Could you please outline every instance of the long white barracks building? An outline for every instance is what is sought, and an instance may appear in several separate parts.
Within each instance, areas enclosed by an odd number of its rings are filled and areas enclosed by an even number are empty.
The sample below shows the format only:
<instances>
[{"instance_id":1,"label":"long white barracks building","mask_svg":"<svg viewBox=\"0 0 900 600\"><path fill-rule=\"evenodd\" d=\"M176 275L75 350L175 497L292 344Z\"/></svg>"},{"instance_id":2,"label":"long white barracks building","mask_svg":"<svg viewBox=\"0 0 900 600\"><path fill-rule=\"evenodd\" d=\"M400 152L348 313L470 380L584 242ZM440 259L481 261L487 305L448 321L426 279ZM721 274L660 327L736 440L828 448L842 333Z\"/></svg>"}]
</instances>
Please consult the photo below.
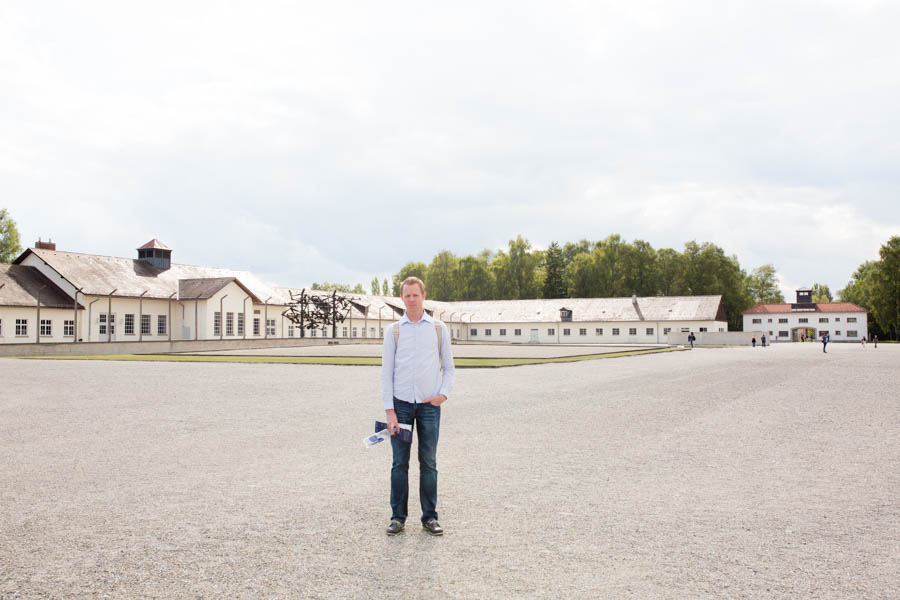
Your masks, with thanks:
<instances>
[{"instance_id":1,"label":"long white barracks building","mask_svg":"<svg viewBox=\"0 0 900 600\"><path fill-rule=\"evenodd\" d=\"M0 343L38 343L301 338L301 329L285 316L296 288L271 286L247 271L177 264L171 261L172 249L155 239L138 248L136 258L112 257L62 251L50 242L39 242L22 253L11 265L0 265ZM691 296L454 302L426 301L425 310L446 323L454 339L470 341L524 343L666 343L670 332L727 332L727 321L721 296ZM303 337L361 339L382 337L385 328L404 314L400 298L348 293L351 303L345 320L333 326L304 330Z\"/></svg>"}]
</instances>

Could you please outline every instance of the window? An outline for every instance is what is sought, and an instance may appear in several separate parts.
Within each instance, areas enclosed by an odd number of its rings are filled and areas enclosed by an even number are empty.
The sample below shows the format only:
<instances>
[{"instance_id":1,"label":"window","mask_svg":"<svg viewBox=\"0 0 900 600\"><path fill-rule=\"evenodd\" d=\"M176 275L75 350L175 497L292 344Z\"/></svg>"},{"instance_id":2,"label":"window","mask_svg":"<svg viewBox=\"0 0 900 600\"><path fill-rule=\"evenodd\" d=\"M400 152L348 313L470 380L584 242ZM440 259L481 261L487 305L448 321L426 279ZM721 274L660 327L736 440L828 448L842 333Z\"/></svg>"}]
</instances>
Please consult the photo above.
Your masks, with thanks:
<instances>
[{"instance_id":1,"label":"window","mask_svg":"<svg viewBox=\"0 0 900 600\"><path fill-rule=\"evenodd\" d=\"M725 329L721 327L717 330L720 332L725 332Z\"/></svg>"},{"instance_id":2,"label":"window","mask_svg":"<svg viewBox=\"0 0 900 600\"><path fill-rule=\"evenodd\" d=\"M258 336L260 335L260 319L256 317L254 317L253 322L253 335Z\"/></svg>"},{"instance_id":3,"label":"window","mask_svg":"<svg viewBox=\"0 0 900 600\"><path fill-rule=\"evenodd\" d=\"M234 312L226 312L226 335L230 336L234 335Z\"/></svg>"},{"instance_id":4,"label":"window","mask_svg":"<svg viewBox=\"0 0 900 600\"><path fill-rule=\"evenodd\" d=\"M555 335L556 334L555 329L556 328L548 328L548 335L551 336Z\"/></svg>"},{"instance_id":5,"label":"window","mask_svg":"<svg viewBox=\"0 0 900 600\"><path fill-rule=\"evenodd\" d=\"M115 335L115 314L99 313L99 335L107 335L107 323L109 326L109 335Z\"/></svg>"},{"instance_id":6,"label":"window","mask_svg":"<svg viewBox=\"0 0 900 600\"><path fill-rule=\"evenodd\" d=\"M617 336L620 335L620 329L618 328L613 328L612 330L612 334L613 336Z\"/></svg>"},{"instance_id":7,"label":"window","mask_svg":"<svg viewBox=\"0 0 900 600\"><path fill-rule=\"evenodd\" d=\"M787 337L789 336L789 332L787 331L779 331L778 333L778 337Z\"/></svg>"},{"instance_id":8,"label":"window","mask_svg":"<svg viewBox=\"0 0 900 600\"><path fill-rule=\"evenodd\" d=\"M375 329L376 328L372 327L370 329L370 337L375 337Z\"/></svg>"},{"instance_id":9,"label":"window","mask_svg":"<svg viewBox=\"0 0 900 600\"><path fill-rule=\"evenodd\" d=\"M167 335L167 315L158 315L157 320L157 331L158 335Z\"/></svg>"},{"instance_id":10,"label":"window","mask_svg":"<svg viewBox=\"0 0 900 600\"><path fill-rule=\"evenodd\" d=\"M134 324L134 314L124 314L124 335L132 335L135 333Z\"/></svg>"},{"instance_id":11,"label":"window","mask_svg":"<svg viewBox=\"0 0 900 600\"><path fill-rule=\"evenodd\" d=\"M214 314L214 335L218 336L221 335L221 312L217 311Z\"/></svg>"},{"instance_id":12,"label":"window","mask_svg":"<svg viewBox=\"0 0 900 600\"><path fill-rule=\"evenodd\" d=\"M857 322L857 318L855 317L848 317L846 320L847 323L855 323Z\"/></svg>"},{"instance_id":13,"label":"window","mask_svg":"<svg viewBox=\"0 0 900 600\"><path fill-rule=\"evenodd\" d=\"M522 334L522 330L520 329L514 329L514 335L517 336L521 336Z\"/></svg>"},{"instance_id":14,"label":"window","mask_svg":"<svg viewBox=\"0 0 900 600\"><path fill-rule=\"evenodd\" d=\"M313 337L317 337L317 334L318 330L314 328L313 327L310 331L310 336ZM289 329L289 334L290 332L290 327Z\"/></svg>"},{"instance_id":15,"label":"window","mask_svg":"<svg viewBox=\"0 0 900 600\"><path fill-rule=\"evenodd\" d=\"M654 335L654 328L646 328L646 335L650 335L650 336Z\"/></svg>"},{"instance_id":16,"label":"window","mask_svg":"<svg viewBox=\"0 0 900 600\"><path fill-rule=\"evenodd\" d=\"M294 337L294 325L289 323L287 333L288 333L288 337Z\"/></svg>"},{"instance_id":17,"label":"window","mask_svg":"<svg viewBox=\"0 0 900 600\"><path fill-rule=\"evenodd\" d=\"M343 326L342 329L342 337L347 337L348 329L346 326Z\"/></svg>"},{"instance_id":18,"label":"window","mask_svg":"<svg viewBox=\"0 0 900 600\"><path fill-rule=\"evenodd\" d=\"M276 323L275 319L268 319L266 320L267 330L267 335L272 336L276 335L275 334L276 330L275 322Z\"/></svg>"},{"instance_id":19,"label":"window","mask_svg":"<svg viewBox=\"0 0 900 600\"><path fill-rule=\"evenodd\" d=\"M563 336L569 336L571 331L569 328L564 328L562 331Z\"/></svg>"},{"instance_id":20,"label":"window","mask_svg":"<svg viewBox=\"0 0 900 600\"><path fill-rule=\"evenodd\" d=\"M582 336L586 336L587 334L587 329L585 328L580 328L579 331L579 335Z\"/></svg>"},{"instance_id":21,"label":"window","mask_svg":"<svg viewBox=\"0 0 900 600\"><path fill-rule=\"evenodd\" d=\"M800 323L808 323L808 318L804 317L803 318L799 318L798 321Z\"/></svg>"},{"instance_id":22,"label":"window","mask_svg":"<svg viewBox=\"0 0 900 600\"><path fill-rule=\"evenodd\" d=\"M637 328L629 328L629 335L632 336L636 335L637 333Z\"/></svg>"},{"instance_id":23,"label":"window","mask_svg":"<svg viewBox=\"0 0 900 600\"><path fill-rule=\"evenodd\" d=\"M835 336L841 336L841 331L837 330L834 333Z\"/></svg>"},{"instance_id":24,"label":"window","mask_svg":"<svg viewBox=\"0 0 900 600\"><path fill-rule=\"evenodd\" d=\"M487 336L491 336L492 334L492 330L490 329L485 329L484 335Z\"/></svg>"},{"instance_id":25,"label":"window","mask_svg":"<svg viewBox=\"0 0 900 600\"><path fill-rule=\"evenodd\" d=\"M761 318L753 318L752 321L753 324L761 324L762 322Z\"/></svg>"},{"instance_id":26,"label":"window","mask_svg":"<svg viewBox=\"0 0 900 600\"><path fill-rule=\"evenodd\" d=\"M477 329L473 328L471 328L470 331L470 335L473 337L477 336Z\"/></svg>"},{"instance_id":27,"label":"window","mask_svg":"<svg viewBox=\"0 0 900 600\"><path fill-rule=\"evenodd\" d=\"M15 323L15 336L28 336L27 329L28 329L27 324L27 319L16 319Z\"/></svg>"},{"instance_id":28,"label":"window","mask_svg":"<svg viewBox=\"0 0 900 600\"><path fill-rule=\"evenodd\" d=\"M595 328L595 335L600 336L604 335L603 334L603 328Z\"/></svg>"},{"instance_id":29,"label":"window","mask_svg":"<svg viewBox=\"0 0 900 600\"><path fill-rule=\"evenodd\" d=\"M690 328L686 327L682 327L681 330L682 333L688 333L690 332Z\"/></svg>"},{"instance_id":30,"label":"window","mask_svg":"<svg viewBox=\"0 0 900 600\"><path fill-rule=\"evenodd\" d=\"M854 337L852 338L858 337L858 331L856 330L847 330L846 332L846 336L849 337Z\"/></svg>"},{"instance_id":31,"label":"window","mask_svg":"<svg viewBox=\"0 0 900 600\"><path fill-rule=\"evenodd\" d=\"M767 321L768 323L772 323L772 319L770 318L768 318Z\"/></svg>"},{"instance_id":32,"label":"window","mask_svg":"<svg viewBox=\"0 0 900 600\"><path fill-rule=\"evenodd\" d=\"M506 329L500 329L499 331L499 335L502 336L506 336Z\"/></svg>"},{"instance_id":33,"label":"window","mask_svg":"<svg viewBox=\"0 0 900 600\"><path fill-rule=\"evenodd\" d=\"M254 315L259 315L261 314L261 310L259 309L254 309Z\"/></svg>"},{"instance_id":34,"label":"window","mask_svg":"<svg viewBox=\"0 0 900 600\"><path fill-rule=\"evenodd\" d=\"M705 327L700 327L699 330L699 332L707 332L707 328ZM770 333L771 335L771 332Z\"/></svg>"},{"instance_id":35,"label":"window","mask_svg":"<svg viewBox=\"0 0 900 600\"><path fill-rule=\"evenodd\" d=\"M571 322L572 320L572 312L573 311L564 309L560 311L561 321L566 322Z\"/></svg>"},{"instance_id":36,"label":"window","mask_svg":"<svg viewBox=\"0 0 900 600\"><path fill-rule=\"evenodd\" d=\"M358 330L357 327L352 327L352 336L350 336L354 338L357 337Z\"/></svg>"},{"instance_id":37,"label":"window","mask_svg":"<svg viewBox=\"0 0 900 600\"><path fill-rule=\"evenodd\" d=\"M141 333L144 335L151 335L151 315L147 314L141 314Z\"/></svg>"},{"instance_id":38,"label":"window","mask_svg":"<svg viewBox=\"0 0 900 600\"><path fill-rule=\"evenodd\" d=\"M41 319L39 328L41 336L52 336L52 324L51 320L47 319Z\"/></svg>"},{"instance_id":39,"label":"window","mask_svg":"<svg viewBox=\"0 0 900 600\"><path fill-rule=\"evenodd\" d=\"M383 327L379 327L379 337L384 337L384 331Z\"/></svg>"},{"instance_id":40,"label":"window","mask_svg":"<svg viewBox=\"0 0 900 600\"><path fill-rule=\"evenodd\" d=\"M244 336L244 322L245 316L243 312L237 314L237 335Z\"/></svg>"},{"instance_id":41,"label":"window","mask_svg":"<svg viewBox=\"0 0 900 600\"><path fill-rule=\"evenodd\" d=\"M364 326L361 330L362 336L364 338L368 337L367 336L367 330Z\"/></svg>"},{"instance_id":42,"label":"window","mask_svg":"<svg viewBox=\"0 0 900 600\"><path fill-rule=\"evenodd\" d=\"M836 317L835 320L835 322L840 322L841 318L840 320L840 317Z\"/></svg>"},{"instance_id":43,"label":"window","mask_svg":"<svg viewBox=\"0 0 900 600\"><path fill-rule=\"evenodd\" d=\"M778 321L779 324L784 324L788 323L788 319L786 318L779 318Z\"/></svg>"},{"instance_id":44,"label":"window","mask_svg":"<svg viewBox=\"0 0 900 600\"><path fill-rule=\"evenodd\" d=\"M75 330L74 320L64 320L63 329L63 333L64 337L74 337L74 328Z\"/></svg>"},{"instance_id":45,"label":"window","mask_svg":"<svg viewBox=\"0 0 900 600\"><path fill-rule=\"evenodd\" d=\"M818 321L820 323L828 323L829 321L830 320L826 317L820 317Z\"/></svg>"},{"instance_id":46,"label":"window","mask_svg":"<svg viewBox=\"0 0 900 600\"><path fill-rule=\"evenodd\" d=\"M671 328L667 327L665 329L664 327L663 334L665 335L669 334L671 332Z\"/></svg>"}]
</instances>

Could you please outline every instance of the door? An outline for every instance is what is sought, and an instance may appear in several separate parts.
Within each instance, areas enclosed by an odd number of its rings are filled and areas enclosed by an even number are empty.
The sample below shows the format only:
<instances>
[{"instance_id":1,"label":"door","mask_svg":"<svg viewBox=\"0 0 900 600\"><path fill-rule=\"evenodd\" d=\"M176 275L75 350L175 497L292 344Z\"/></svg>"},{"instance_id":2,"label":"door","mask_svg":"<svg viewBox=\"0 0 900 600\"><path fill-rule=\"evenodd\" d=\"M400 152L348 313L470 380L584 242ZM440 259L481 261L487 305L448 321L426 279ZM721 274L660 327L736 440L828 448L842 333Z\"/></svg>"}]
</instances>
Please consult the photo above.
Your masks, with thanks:
<instances>
[{"instance_id":1,"label":"door","mask_svg":"<svg viewBox=\"0 0 900 600\"><path fill-rule=\"evenodd\" d=\"M539 330L537 329L531 329L531 333L530 340L531 343L538 343L539 341Z\"/></svg>"}]
</instances>

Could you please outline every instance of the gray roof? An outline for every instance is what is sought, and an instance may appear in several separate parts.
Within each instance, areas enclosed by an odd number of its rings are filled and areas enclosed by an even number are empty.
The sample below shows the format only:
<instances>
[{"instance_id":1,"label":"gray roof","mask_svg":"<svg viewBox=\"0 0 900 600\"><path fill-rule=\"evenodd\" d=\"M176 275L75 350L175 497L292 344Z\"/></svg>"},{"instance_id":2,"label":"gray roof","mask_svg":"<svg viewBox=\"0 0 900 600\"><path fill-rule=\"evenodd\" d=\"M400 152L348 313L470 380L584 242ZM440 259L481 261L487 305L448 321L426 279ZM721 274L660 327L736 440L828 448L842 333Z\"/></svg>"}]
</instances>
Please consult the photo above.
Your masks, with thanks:
<instances>
[{"instance_id":1,"label":"gray roof","mask_svg":"<svg viewBox=\"0 0 900 600\"><path fill-rule=\"evenodd\" d=\"M270 303L279 303L283 299L272 287L264 283L250 272L208 267L200 267L173 263L169 269L159 269L142 260L30 248L16 259L17 264L31 253L36 255L77 288L82 288L85 295L104 296L115 290L114 297L138 297L146 290L145 298L167 299L173 292L179 292L179 280L219 279L238 279L242 285L261 301L271 298Z\"/></svg>"},{"instance_id":2,"label":"gray roof","mask_svg":"<svg viewBox=\"0 0 900 600\"><path fill-rule=\"evenodd\" d=\"M726 320L721 295L704 296L618 298L583 298L449 302L426 301L425 306L441 319L456 322L477 322L486 323L547 322L560 322L560 309L564 308L572 311L572 322L705 321Z\"/></svg>"},{"instance_id":3,"label":"gray roof","mask_svg":"<svg viewBox=\"0 0 900 600\"><path fill-rule=\"evenodd\" d=\"M219 278L183 279L179 281L179 291L178 295L179 299L201 300L210 298L230 283L234 282L253 298L254 302L259 303L264 303L235 277L221 277Z\"/></svg>"},{"instance_id":4,"label":"gray roof","mask_svg":"<svg viewBox=\"0 0 900 600\"><path fill-rule=\"evenodd\" d=\"M35 267L19 265L0 264L0 306L19 306L36 307L39 293L42 307L73 309L73 300ZM79 303L78 307L83 308Z\"/></svg>"}]
</instances>

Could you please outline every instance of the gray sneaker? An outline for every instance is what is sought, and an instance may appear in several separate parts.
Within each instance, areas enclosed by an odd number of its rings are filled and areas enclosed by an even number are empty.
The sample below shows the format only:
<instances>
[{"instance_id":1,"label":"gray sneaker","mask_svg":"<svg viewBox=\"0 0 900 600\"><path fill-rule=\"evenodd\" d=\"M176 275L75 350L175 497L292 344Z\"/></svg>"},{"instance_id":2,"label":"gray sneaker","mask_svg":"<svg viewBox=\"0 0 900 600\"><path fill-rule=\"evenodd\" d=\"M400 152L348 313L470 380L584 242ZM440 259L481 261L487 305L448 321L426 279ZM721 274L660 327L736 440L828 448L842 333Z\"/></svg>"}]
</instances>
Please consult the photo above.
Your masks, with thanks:
<instances>
[{"instance_id":1,"label":"gray sneaker","mask_svg":"<svg viewBox=\"0 0 900 600\"><path fill-rule=\"evenodd\" d=\"M386 530L387 535L392 536L399 534L405 528L405 523L398 520L392 520Z\"/></svg>"},{"instance_id":2,"label":"gray sneaker","mask_svg":"<svg viewBox=\"0 0 900 600\"><path fill-rule=\"evenodd\" d=\"M434 536L441 536L444 532L437 520L433 519L423 523L423 528L430 534Z\"/></svg>"}]
</instances>

